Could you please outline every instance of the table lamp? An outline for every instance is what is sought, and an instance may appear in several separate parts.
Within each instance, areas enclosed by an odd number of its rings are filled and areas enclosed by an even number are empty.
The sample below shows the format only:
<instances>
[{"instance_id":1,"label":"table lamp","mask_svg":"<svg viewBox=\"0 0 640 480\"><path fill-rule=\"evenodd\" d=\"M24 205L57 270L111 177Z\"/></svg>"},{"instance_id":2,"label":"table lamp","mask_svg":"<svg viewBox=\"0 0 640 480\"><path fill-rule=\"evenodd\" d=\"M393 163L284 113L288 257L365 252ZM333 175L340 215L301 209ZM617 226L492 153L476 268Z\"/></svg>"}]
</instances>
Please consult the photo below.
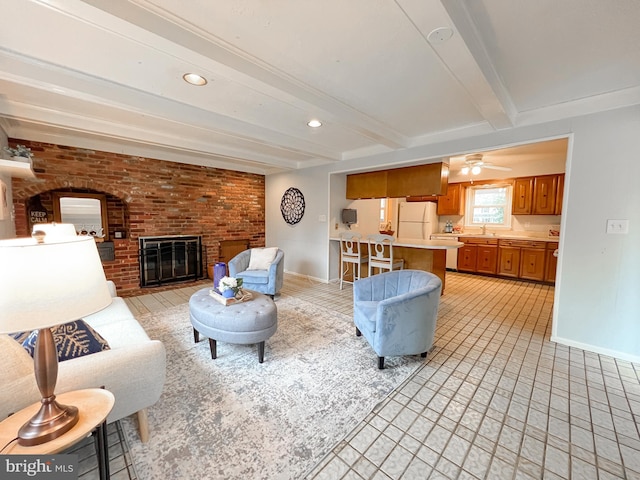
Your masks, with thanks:
<instances>
[{"instance_id":1,"label":"table lamp","mask_svg":"<svg viewBox=\"0 0 640 480\"><path fill-rule=\"evenodd\" d=\"M0 241L0 264L2 268L0 275L0 333L9 333L39 329L34 355L34 370L36 381L42 397L40 409L18 432L18 443L27 446L38 445L57 438L72 428L78 422L78 409L74 406L60 405L55 399L55 387L58 371L58 360L56 347L50 327L76 320L105 308L112 302L94 237L58 235L47 235L41 231L32 238L22 238Z\"/></svg>"}]
</instances>

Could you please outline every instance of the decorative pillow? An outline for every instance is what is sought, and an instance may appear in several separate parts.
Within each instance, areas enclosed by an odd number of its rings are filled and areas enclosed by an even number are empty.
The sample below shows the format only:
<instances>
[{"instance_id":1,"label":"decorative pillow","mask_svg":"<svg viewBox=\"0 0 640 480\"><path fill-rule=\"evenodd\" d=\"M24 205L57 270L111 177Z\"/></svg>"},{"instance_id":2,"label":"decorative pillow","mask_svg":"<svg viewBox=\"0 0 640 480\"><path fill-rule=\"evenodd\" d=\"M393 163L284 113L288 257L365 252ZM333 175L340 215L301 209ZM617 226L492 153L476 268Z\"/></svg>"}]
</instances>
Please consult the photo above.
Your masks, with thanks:
<instances>
[{"instance_id":1,"label":"decorative pillow","mask_svg":"<svg viewBox=\"0 0 640 480\"><path fill-rule=\"evenodd\" d=\"M247 270L268 270L275 257L277 253L278 249L277 247L271 247L267 248L253 248L251 249L249 265Z\"/></svg>"},{"instance_id":2,"label":"decorative pillow","mask_svg":"<svg viewBox=\"0 0 640 480\"><path fill-rule=\"evenodd\" d=\"M56 346L58 357L58 361L63 361L106 350L110 348L108 344L95 330L82 320L75 321L63 324L51 328ZM32 356L34 355L35 346L38 334L38 329L31 332L22 332L11 334L12 337L22 344L23 348Z\"/></svg>"}]
</instances>

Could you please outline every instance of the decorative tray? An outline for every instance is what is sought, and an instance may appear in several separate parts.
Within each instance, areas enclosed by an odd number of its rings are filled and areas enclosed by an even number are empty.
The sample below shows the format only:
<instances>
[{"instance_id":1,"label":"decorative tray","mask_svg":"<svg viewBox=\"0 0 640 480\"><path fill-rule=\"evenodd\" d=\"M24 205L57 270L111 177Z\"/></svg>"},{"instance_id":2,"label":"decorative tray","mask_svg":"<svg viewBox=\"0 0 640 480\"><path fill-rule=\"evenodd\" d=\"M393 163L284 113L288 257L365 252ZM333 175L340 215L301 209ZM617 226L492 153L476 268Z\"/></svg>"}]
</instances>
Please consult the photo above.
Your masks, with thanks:
<instances>
[{"instance_id":1,"label":"decorative tray","mask_svg":"<svg viewBox=\"0 0 640 480\"><path fill-rule=\"evenodd\" d=\"M245 291L241 291L241 294L236 298L227 298L223 296L214 290L212 288L209 292L210 296L223 305L228 306L230 305L247 301L253 298L252 292Z\"/></svg>"}]
</instances>

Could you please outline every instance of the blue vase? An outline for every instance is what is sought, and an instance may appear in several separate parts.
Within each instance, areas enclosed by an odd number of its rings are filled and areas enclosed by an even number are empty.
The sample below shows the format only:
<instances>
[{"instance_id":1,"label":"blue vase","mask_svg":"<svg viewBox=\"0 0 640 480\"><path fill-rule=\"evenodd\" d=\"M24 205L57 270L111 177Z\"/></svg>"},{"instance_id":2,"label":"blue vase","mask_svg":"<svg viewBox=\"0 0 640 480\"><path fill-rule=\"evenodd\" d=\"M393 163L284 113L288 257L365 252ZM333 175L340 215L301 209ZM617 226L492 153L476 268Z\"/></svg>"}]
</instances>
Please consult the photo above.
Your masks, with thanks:
<instances>
[{"instance_id":1,"label":"blue vase","mask_svg":"<svg viewBox=\"0 0 640 480\"><path fill-rule=\"evenodd\" d=\"M232 289L228 289L222 292L222 296L226 298L233 298L235 295L234 291Z\"/></svg>"},{"instance_id":2,"label":"blue vase","mask_svg":"<svg viewBox=\"0 0 640 480\"><path fill-rule=\"evenodd\" d=\"M219 262L213 265L213 285L215 290L219 292L219 283L222 278L226 275L226 264L223 262Z\"/></svg>"}]
</instances>

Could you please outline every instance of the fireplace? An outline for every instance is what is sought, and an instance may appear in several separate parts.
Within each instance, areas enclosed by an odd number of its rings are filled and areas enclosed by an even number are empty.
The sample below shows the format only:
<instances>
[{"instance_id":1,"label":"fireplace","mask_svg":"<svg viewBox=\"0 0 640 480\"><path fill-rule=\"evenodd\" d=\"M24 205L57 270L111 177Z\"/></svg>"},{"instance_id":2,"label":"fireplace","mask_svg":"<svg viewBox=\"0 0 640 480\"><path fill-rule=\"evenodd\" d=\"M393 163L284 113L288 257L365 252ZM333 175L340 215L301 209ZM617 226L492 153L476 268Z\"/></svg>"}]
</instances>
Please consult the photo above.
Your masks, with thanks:
<instances>
[{"instance_id":1,"label":"fireplace","mask_svg":"<svg viewBox=\"0 0 640 480\"><path fill-rule=\"evenodd\" d=\"M160 236L158 237L143 237L139 239L140 280L141 287L157 286L168 283L194 280L203 277L202 245L200 236Z\"/></svg>"}]
</instances>

